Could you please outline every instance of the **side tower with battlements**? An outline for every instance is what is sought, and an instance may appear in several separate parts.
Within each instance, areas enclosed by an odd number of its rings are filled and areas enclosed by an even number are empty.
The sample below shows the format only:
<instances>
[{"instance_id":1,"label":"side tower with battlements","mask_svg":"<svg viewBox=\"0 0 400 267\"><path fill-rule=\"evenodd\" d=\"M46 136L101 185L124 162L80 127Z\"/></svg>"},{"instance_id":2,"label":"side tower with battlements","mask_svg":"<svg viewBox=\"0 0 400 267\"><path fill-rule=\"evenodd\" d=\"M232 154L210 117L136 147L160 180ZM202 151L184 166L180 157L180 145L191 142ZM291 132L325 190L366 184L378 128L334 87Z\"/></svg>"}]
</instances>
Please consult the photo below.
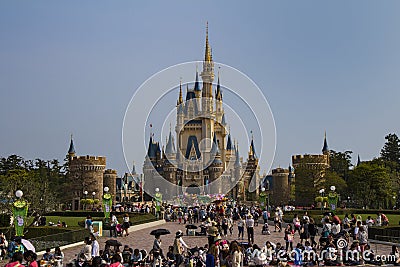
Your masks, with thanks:
<instances>
[{"instance_id":1,"label":"side tower with battlements","mask_svg":"<svg viewBox=\"0 0 400 267\"><path fill-rule=\"evenodd\" d=\"M312 155L292 155L292 163L295 170L295 202L297 206L311 206L314 202L315 197L318 195L318 192L325 180L324 179L326 171L330 166L330 161L329 159L330 155L327 143L326 135L325 133L324 143L322 151L322 154Z\"/></svg>"}]
</instances>

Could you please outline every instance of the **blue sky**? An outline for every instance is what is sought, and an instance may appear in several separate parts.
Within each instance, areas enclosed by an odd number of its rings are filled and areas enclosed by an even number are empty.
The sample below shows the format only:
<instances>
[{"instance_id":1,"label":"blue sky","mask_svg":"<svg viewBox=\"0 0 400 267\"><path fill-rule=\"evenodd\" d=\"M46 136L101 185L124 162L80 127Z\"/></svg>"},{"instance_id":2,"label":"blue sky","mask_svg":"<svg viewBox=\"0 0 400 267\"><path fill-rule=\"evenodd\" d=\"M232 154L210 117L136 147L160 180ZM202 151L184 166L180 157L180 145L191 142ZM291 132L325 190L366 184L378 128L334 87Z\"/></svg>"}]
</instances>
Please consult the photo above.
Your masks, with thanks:
<instances>
[{"instance_id":1,"label":"blue sky","mask_svg":"<svg viewBox=\"0 0 400 267\"><path fill-rule=\"evenodd\" d=\"M322 149L324 129L327 133L330 148L337 150L351 150L365 160L378 156L386 134L392 132L399 133L400 95L400 21L398 1L254 1L249 3L241 1L167 1L64 1L0 1L0 125L0 157L16 153L26 158L63 159L68 147L70 133L74 134L77 154L107 155L108 167L116 169L121 173L126 171L121 142L122 124L125 110L135 90L149 77L164 68L178 63L203 59L205 23L209 21L214 60L236 67L254 80L264 93L274 114L277 130L277 147L274 167L289 165L291 154L318 153ZM142 162L137 162L137 169L141 169Z\"/></svg>"}]
</instances>

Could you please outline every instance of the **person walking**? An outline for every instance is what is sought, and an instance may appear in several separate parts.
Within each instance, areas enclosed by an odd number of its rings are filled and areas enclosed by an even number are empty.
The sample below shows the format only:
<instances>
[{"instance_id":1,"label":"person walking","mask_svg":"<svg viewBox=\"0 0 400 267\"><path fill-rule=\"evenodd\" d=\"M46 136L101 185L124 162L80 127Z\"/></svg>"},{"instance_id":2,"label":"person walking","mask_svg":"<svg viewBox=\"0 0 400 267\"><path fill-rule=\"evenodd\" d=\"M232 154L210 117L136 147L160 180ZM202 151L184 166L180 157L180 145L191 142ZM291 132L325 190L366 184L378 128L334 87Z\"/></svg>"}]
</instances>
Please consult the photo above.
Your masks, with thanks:
<instances>
[{"instance_id":1,"label":"person walking","mask_svg":"<svg viewBox=\"0 0 400 267\"><path fill-rule=\"evenodd\" d=\"M237 222L238 232L238 239L240 239L240 237L243 241L244 237L244 226L245 222L243 218L239 215L239 218Z\"/></svg>"},{"instance_id":2,"label":"person walking","mask_svg":"<svg viewBox=\"0 0 400 267\"><path fill-rule=\"evenodd\" d=\"M183 234L182 231L179 230L176 234L173 246L173 252L175 255L176 263L176 267L179 267L182 262L183 264L183 257L182 255L184 251L184 247L189 248L183 240L182 238Z\"/></svg>"},{"instance_id":3,"label":"person walking","mask_svg":"<svg viewBox=\"0 0 400 267\"><path fill-rule=\"evenodd\" d=\"M123 217L123 224L122 228L124 233L125 231L125 236L128 236L129 234L128 230L129 230L130 225L130 221L129 216L126 212Z\"/></svg>"},{"instance_id":4,"label":"person walking","mask_svg":"<svg viewBox=\"0 0 400 267\"><path fill-rule=\"evenodd\" d=\"M255 223L252 215L248 215L248 216L246 220L246 224L248 239L249 244L253 244L254 242L254 225Z\"/></svg>"},{"instance_id":5,"label":"person walking","mask_svg":"<svg viewBox=\"0 0 400 267\"><path fill-rule=\"evenodd\" d=\"M292 227L289 223L285 229L284 234L284 239L286 243L286 250L288 253L289 246L291 251L292 249L293 251L293 240L294 230L293 232Z\"/></svg>"},{"instance_id":6,"label":"person walking","mask_svg":"<svg viewBox=\"0 0 400 267\"><path fill-rule=\"evenodd\" d=\"M265 208L262 213L262 217L263 217L264 224L268 223L269 216L268 213L267 209Z\"/></svg>"},{"instance_id":7,"label":"person walking","mask_svg":"<svg viewBox=\"0 0 400 267\"><path fill-rule=\"evenodd\" d=\"M115 214L113 213L111 214L110 231L110 237L115 237L115 238L117 237L117 233L116 228L117 224L119 223L117 218Z\"/></svg>"},{"instance_id":8,"label":"person walking","mask_svg":"<svg viewBox=\"0 0 400 267\"><path fill-rule=\"evenodd\" d=\"M90 239L92 242L92 250L91 252L92 258L99 256L100 256L100 247L98 242L94 234L92 232L90 235Z\"/></svg>"}]
</instances>

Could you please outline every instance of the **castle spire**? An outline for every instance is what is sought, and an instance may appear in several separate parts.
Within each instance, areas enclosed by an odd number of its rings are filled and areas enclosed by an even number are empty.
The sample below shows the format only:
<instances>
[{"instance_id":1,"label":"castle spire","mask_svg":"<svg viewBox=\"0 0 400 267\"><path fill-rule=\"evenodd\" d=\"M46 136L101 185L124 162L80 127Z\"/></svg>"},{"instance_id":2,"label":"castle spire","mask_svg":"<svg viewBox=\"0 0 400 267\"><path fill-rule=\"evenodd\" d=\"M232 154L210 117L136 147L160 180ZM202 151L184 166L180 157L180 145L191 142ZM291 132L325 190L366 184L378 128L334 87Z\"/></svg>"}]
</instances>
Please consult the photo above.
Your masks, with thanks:
<instances>
[{"instance_id":1,"label":"castle spire","mask_svg":"<svg viewBox=\"0 0 400 267\"><path fill-rule=\"evenodd\" d=\"M199 83L198 71L197 66L196 64L196 73L195 84L194 89L195 93L197 91L201 91Z\"/></svg>"},{"instance_id":2,"label":"castle spire","mask_svg":"<svg viewBox=\"0 0 400 267\"><path fill-rule=\"evenodd\" d=\"M324 137L324 144L322 149L322 153L324 154L329 153L329 149L328 147L326 135L326 131L325 130Z\"/></svg>"},{"instance_id":3,"label":"castle spire","mask_svg":"<svg viewBox=\"0 0 400 267\"><path fill-rule=\"evenodd\" d=\"M233 150L232 145L231 136L229 131L228 135L227 142L226 150Z\"/></svg>"},{"instance_id":4,"label":"castle spire","mask_svg":"<svg viewBox=\"0 0 400 267\"><path fill-rule=\"evenodd\" d=\"M183 103L182 88L182 80L180 80L180 86L179 97L177 102L177 106L178 106Z\"/></svg>"},{"instance_id":5,"label":"castle spire","mask_svg":"<svg viewBox=\"0 0 400 267\"><path fill-rule=\"evenodd\" d=\"M168 155L173 155L171 154L175 153L175 147L174 142L172 136L171 125L170 128L168 140L166 146L165 153Z\"/></svg>"},{"instance_id":6,"label":"castle spire","mask_svg":"<svg viewBox=\"0 0 400 267\"><path fill-rule=\"evenodd\" d=\"M75 156L76 151L75 153L75 151L73 139L73 135L71 133L70 140L70 144L68 152L68 155L72 157Z\"/></svg>"},{"instance_id":7,"label":"castle spire","mask_svg":"<svg viewBox=\"0 0 400 267\"><path fill-rule=\"evenodd\" d=\"M208 22L207 20L206 29L206 39L205 56L205 62L211 62L212 60L211 48L209 44L208 35Z\"/></svg>"},{"instance_id":8,"label":"castle spire","mask_svg":"<svg viewBox=\"0 0 400 267\"><path fill-rule=\"evenodd\" d=\"M220 87L220 73L218 69L218 78L217 85L216 96L215 96L217 100L222 101L222 93Z\"/></svg>"},{"instance_id":9,"label":"castle spire","mask_svg":"<svg viewBox=\"0 0 400 267\"><path fill-rule=\"evenodd\" d=\"M213 141L212 145L211 154L213 155L217 155L215 154L219 153L218 145L216 137L216 134L214 133Z\"/></svg>"},{"instance_id":10,"label":"castle spire","mask_svg":"<svg viewBox=\"0 0 400 267\"><path fill-rule=\"evenodd\" d=\"M253 132L251 131L252 138L250 146L249 155L250 158L254 158L255 160L256 156L256 155L254 143Z\"/></svg>"},{"instance_id":11,"label":"castle spire","mask_svg":"<svg viewBox=\"0 0 400 267\"><path fill-rule=\"evenodd\" d=\"M240 162L239 151L239 147L237 141L235 147L236 147L235 152L235 160L234 167L239 167L241 166Z\"/></svg>"}]
</instances>

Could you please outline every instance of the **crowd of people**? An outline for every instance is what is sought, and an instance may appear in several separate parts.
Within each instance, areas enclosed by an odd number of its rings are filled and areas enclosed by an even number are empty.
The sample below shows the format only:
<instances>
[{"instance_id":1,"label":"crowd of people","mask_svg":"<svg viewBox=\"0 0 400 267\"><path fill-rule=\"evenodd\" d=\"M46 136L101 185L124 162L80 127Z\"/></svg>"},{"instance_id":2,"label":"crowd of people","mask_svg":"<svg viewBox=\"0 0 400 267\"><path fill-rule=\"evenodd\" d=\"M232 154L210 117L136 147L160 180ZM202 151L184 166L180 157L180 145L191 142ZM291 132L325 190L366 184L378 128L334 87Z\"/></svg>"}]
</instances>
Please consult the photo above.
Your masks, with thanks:
<instances>
[{"instance_id":1,"label":"crowd of people","mask_svg":"<svg viewBox=\"0 0 400 267\"><path fill-rule=\"evenodd\" d=\"M175 233L174 241L166 246L161 240L162 233L155 234L152 248L148 251L142 248L119 244L106 244L102 250L90 226L91 218L87 217L86 223L91 235L85 238L84 245L73 263L67 263L68 267L105 266L117 267L146 266L159 267L163 266L168 267L186 266L191 267L230 267L253 266L259 267L269 265L285 266L289 265L302 266L320 266L360 265L367 264L380 265L384 263L400 264L400 254L395 245L390 253L393 257L385 261L377 259L368 241L368 227L375 225L389 225L389 219L380 212L375 219L370 216L364 221L361 216L345 215L343 219L331 212L325 213L322 218L312 218L306 211L289 218L284 213L282 208L262 209L256 206L211 204L206 206L182 207L164 206L160 215L164 217L167 222L177 224L186 229L186 238L182 229ZM24 262L27 266L37 267L37 256L33 251L24 251L19 239L15 239L9 246L0 246L4 253L9 253L10 263L5 267L15 267ZM115 227L120 223L124 230L120 235L129 236L129 215L125 214L119 223L115 215L111 213L111 229L110 233L112 237L118 236ZM49 248L40 260L63 266L64 255L57 247L53 253ZM191 247L183 240L193 235L206 237L206 241L200 246ZM197 225L198 231L189 231L191 225ZM269 238L272 232L276 233L273 238ZM257 235L265 235L261 240ZM281 236L282 240L276 239L277 235ZM11 254L9 247L13 248Z\"/></svg>"}]
</instances>

